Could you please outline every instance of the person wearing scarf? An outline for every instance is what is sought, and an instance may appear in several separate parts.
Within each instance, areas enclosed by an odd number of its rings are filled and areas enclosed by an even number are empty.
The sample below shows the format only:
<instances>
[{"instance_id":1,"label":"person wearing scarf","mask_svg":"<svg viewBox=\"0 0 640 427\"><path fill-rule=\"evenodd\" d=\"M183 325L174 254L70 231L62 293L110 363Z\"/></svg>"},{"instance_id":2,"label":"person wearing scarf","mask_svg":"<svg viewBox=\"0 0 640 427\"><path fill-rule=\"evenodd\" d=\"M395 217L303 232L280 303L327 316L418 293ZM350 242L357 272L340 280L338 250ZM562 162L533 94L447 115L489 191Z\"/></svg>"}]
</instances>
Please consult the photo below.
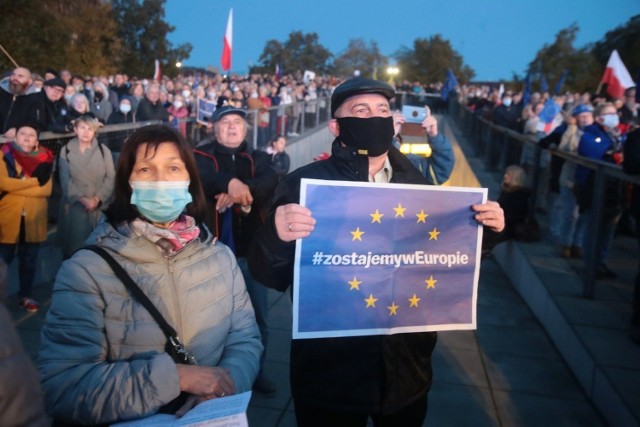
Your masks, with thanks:
<instances>
[{"instance_id":1,"label":"person wearing scarf","mask_svg":"<svg viewBox=\"0 0 640 427\"><path fill-rule=\"evenodd\" d=\"M39 308L38 302L31 298L33 283L35 275L37 257L40 244L47 239L47 220L48 199L52 191L51 171L54 157L52 152L38 143L37 125L25 124L17 128L15 141L3 144L0 153L0 255L6 264L10 265L17 253L19 265L18 271L20 279L19 298L21 307L30 312L36 312Z\"/></svg>"},{"instance_id":2,"label":"person wearing scarf","mask_svg":"<svg viewBox=\"0 0 640 427\"><path fill-rule=\"evenodd\" d=\"M61 265L55 280L50 308L42 330L38 361L48 414L60 425L85 425L106 424L146 417L159 412L174 412L168 408L184 392L190 396L176 415L180 416L198 402L249 391L258 373L263 348L252 305L234 255L228 247L218 241L204 224L207 206L191 147L178 131L165 125L151 125L136 130L123 146L115 178L115 198L105 213L107 220L100 223L85 242L106 250L126 272L177 333L185 349L195 357L197 365L177 363L166 350L167 338L144 306L132 295L106 262L92 251L80 249Z\"/></svg>"}]
</instances>

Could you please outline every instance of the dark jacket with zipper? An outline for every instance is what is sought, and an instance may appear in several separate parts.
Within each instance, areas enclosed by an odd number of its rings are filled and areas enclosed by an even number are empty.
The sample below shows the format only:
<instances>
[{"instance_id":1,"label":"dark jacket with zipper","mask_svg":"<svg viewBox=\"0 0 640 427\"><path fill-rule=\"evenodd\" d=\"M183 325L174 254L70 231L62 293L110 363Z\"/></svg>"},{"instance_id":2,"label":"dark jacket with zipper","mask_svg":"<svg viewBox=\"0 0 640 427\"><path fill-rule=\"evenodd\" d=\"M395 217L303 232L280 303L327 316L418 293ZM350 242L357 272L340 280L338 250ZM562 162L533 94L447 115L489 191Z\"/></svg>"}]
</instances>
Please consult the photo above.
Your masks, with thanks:
<instances>
[{"instance_id":1,"label":"dark jacket with zipper","mask_svg":"<svg viewBox=\"0 0 640 427\"><path fill-rule=\"evenodd\" d=\"M294 400L305 403L347 412L390 413L396 412L413 403L425 398L430 388L432 379L431 358L438 334L431 332L385 335L293 340L291 350L291 387ZM332 156L326 160L318 161L298 169L285 177L276 189L272 211L264 226L260 228L252 243L248 257L251 273L255 279L269 287L283 292L292 284L295 242L284 242L279 239L275 229L273 213L278 206L290 203L299 203L301 178L353 181L368 181L368 156L357 154L355 149L342 146L337 139L332 145ZM388 154L393 171L391 183L427 184L426 178L416 169L408 159L392 146ZM499 234L485 230L484 243L488 251L497 243Z\"/></svg>"},{"instance_id":2,"label":"dark jacket with zipper","mask_svg":"<svg viewBox=\"0 0 640 427\"><path fill-rule=\"evenodd\" d=\"M227 215L215 211L216 195L222 193L228 193L229 182L235 177L248 186L254 200L250 212L244 213L239 205L231 207L232 230L235 247L235 254L239 257L245 256L250 242L256 231L263 223L278 179L276 173L270 165L271 159L267 154L261 151L249 152L246 141L236 148L228 148L215 141L200 146L194 152L199 173L209 208L209 226L220 240L225 220L229 220Z\"/></svg>"}]
</instances>

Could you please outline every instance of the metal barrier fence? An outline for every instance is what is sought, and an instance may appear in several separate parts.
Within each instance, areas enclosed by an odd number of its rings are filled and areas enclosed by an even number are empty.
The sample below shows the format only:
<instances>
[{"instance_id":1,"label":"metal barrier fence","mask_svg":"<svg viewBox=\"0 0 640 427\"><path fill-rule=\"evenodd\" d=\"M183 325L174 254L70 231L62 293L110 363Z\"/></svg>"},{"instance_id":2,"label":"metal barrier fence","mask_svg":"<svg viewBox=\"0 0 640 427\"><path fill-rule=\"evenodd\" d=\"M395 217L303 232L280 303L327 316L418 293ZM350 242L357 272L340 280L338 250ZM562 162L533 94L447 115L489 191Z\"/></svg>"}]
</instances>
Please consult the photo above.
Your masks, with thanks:
<instances>
[{"instance_id":1,"label":"metal barrier fence","mask_svg":"<svg viewBox=\"0 0 640 427\"><path fill-rule=\"evenodd\" d=\"M628 183L640 185L640 177L625 174L620 166L602 161L588 159L578 155L552 150L543 150L533 137L515 132L495 125L488 121L475 115L470 109L453 100L449 104L449 112L471 145L475 155L483 159L486 170L493 172L502 172L508 165L521 163L523 149L532 155L532 196L530 203L529 215L533 216L540 185L548 185L540 178L544 175L546 164L542 160L544 153L587 168L595 172L595 181L588 233L594 236L601 236L605 207L605 181L612 179L617 180L620 186ZM594 298L595 281L599 241L597 238L587 239L588 245L584 248L585 256L584 260L585 268L583 274L583 297Z\"/></svg>"}]
</instances>

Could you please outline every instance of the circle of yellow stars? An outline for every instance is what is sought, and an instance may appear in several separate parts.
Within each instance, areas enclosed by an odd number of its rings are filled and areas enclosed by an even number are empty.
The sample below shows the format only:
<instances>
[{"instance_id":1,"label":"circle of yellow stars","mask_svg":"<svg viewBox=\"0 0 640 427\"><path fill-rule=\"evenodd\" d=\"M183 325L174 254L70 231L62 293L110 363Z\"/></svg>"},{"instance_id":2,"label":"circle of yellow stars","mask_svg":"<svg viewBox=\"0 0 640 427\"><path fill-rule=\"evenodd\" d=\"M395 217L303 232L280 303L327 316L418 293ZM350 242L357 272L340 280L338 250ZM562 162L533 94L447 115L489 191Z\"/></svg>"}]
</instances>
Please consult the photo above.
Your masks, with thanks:
<instances>
[{"instance_id":1,"label":"circle of yellow stars","mask_svg":"<svg viewBox=\"0 0 640 427\"><path fill-rule=\"evenodd\" d=\"M376 209L373 213L369 214L371 218L371 224L377 223L382 225L382 220L385 214ZM371 292L368 297L363 299L366 309L372 308L376 308L376 304L379 299L374 297ZM394 218L405 218L406 207L403 207L400 202L393 208L394 214ZM411 298L407 298L409 308L419 308L421 299L414 293ZM352 241L361 241L365 232L358 226L355 230L351 231ZM352 280L348 281L349 287L349 291L355 290L360 291L360 285L363 283L354 276ZM416 218L416 223L421 223L425 224L429 214L425 212L422 208L420 212L415 214ZM426 290L435 289L437 281L432 274L424 281L426 285ZM399 306L393 300L390 305L386 307L390 316L398 315ZM428 230L429 240L438 240L440 233L435 226L430 232Z\"/></svg>"}]
</instances>

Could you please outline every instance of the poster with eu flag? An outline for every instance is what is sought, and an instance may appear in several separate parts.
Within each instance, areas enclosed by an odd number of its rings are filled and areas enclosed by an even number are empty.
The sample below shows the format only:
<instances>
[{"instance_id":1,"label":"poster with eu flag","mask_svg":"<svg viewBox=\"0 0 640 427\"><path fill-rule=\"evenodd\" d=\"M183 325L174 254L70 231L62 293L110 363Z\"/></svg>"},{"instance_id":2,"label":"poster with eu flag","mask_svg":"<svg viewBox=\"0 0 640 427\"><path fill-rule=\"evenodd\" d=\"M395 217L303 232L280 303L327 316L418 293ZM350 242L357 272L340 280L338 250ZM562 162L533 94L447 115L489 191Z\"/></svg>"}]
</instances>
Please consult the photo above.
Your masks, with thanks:
<instances>
[{"instance_id":1,"label":"poster with eu flag","mask_svg":"<svg viewBox=\"0 0 640 427\"><path fill-rule=\"evenodd\" d=\"M487 202L487 189L399 184L384 184L303 179L301 183L301 204L309 208L317 222L314 230L309 237L297 241L294 274L293 317L293 339L389 334L445 330L476 329L476 308L482 234L482 227L474 220L471 205Z\"/></svg>"}]
</instances>

